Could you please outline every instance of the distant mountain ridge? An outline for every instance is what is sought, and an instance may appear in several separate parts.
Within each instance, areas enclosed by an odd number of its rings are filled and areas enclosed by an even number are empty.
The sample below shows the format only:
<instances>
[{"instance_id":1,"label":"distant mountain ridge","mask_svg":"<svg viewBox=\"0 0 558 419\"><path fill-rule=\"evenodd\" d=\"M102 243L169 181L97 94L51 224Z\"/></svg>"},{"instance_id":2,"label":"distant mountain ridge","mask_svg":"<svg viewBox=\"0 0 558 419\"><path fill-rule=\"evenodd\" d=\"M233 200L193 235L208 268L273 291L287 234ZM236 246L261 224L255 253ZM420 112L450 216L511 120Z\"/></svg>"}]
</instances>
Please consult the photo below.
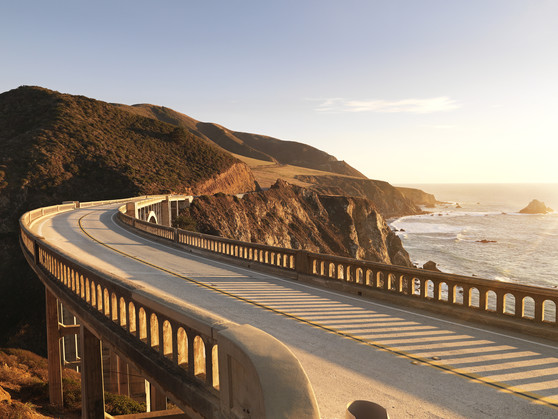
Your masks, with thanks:
<instances>
[{"instance_id":1,"label":"distant mountain ridge","mask_svg":"<svg viewBox=\"0 0 558 419\"><path fill-rule=\"evenodd\" d=\"M309 145L293 141L287 141L263 135L232 131L218 124L198 121L186 115L165 107L148 104L125 105L117 104L120 108L130 112L149 117L188 129L192 133L213 143L232 153L264 161L268 161L320 170L334 173L362 178L367 177L345 162L337 160L334 156Z\"/></svg>"}]
</instances>

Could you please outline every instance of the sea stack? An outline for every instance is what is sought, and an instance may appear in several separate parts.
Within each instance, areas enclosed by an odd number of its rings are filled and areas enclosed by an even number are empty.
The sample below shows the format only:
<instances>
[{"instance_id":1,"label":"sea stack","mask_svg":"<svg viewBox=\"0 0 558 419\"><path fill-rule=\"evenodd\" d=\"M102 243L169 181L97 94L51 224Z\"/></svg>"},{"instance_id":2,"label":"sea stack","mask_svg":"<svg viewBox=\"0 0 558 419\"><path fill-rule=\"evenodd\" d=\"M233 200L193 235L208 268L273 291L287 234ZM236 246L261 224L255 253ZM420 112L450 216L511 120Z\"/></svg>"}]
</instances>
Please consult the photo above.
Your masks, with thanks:
<instances>
[{"instance_id":1,"label":"sea stack","mask_svg":"<svg viewBox=\"0 0 558 419\"><path fill-rule=\"evenodd\" d=\"M546 207L545 203L542 202L535 199L529 203L529 205L519 211L520 213L527 214L545 214L551 212L553 212L553 209Z\"/></svg>"}]
</instances>

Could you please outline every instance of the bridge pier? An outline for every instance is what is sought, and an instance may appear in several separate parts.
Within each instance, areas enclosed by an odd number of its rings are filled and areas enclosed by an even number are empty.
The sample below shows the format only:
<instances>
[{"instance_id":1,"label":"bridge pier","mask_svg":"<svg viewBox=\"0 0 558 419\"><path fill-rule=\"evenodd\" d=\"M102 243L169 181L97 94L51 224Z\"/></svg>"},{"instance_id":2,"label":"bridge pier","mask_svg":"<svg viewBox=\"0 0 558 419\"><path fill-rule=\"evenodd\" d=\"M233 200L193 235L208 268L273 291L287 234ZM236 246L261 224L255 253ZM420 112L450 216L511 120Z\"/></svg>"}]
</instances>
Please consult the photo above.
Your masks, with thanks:
<instances>
[{"instance_id":1,"label":"bridge pier","mask_svg":"<svg viewBox=\"0 0 558 419\"><path fill-rule=\"evenodd\" d=\"M167 399L165 394L158 388L154 384L150 383L150 411L163 411L167 409Z\"/></svg>"},{"instance_id":2,"label":"bridge pier","mask_svg":"<svg viewBox=\"0 0 558 419\"><path fill-rule=\"evenodd\" d=\"M82 418L87 419L103 419L105 415L104 392L103 374L102 353L101 341L85 327L81 325L80 333L82 361L81 366L81 381L82 403Z\"/></svg>"},{"instance_id":3,"label":"bridge pier","mask_svg":"<svg viewBox=\"0 0 558 419\"><path fill-rule=\"evenodd\" d=\"M167 196L165 200L161 202L161 225L167 226L170 227L172 223L171 222L172 218L171 207L172 207L171 202L169 196Z\"/></svg>"},{"instance_id":4,"label":"bridge pier","mask_svg":"<svg viewBox=\"0 0 558 419\"><path fill-rule=\"evenodd\" d=\"M62 366L62 359L60 347L59 319L58 300L48 289L45 289L46 309L47 348L48 358L49 397L50 404L58 408L63 408Z\"/></svg>"}]
</instances>

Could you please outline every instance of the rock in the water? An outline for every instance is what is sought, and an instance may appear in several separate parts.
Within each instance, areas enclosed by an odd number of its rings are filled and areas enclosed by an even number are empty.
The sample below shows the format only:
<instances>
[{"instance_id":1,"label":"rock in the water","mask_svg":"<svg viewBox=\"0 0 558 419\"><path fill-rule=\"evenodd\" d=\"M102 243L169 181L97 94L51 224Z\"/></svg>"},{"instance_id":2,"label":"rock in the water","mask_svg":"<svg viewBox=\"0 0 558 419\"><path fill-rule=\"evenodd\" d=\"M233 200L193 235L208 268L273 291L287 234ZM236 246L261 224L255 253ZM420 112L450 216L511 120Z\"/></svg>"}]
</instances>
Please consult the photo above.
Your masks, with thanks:
<instances>
[{"instance_id":1,"label":"rock in the water","mask_svg":"<svg viewBox=\"0 0 558 419\"><path fill-rule=\"evenodd\" d=\"M496 241L495 240L491 240L483 239L481 240L476 240L477 243L496 243Z\"/></svg>"},{"instance_id":2,"label":"rock in the water","mask_svg":"<svg viewBox=\"0 0 558 419\"><path fill-rule=\"evenodd\" d=\"M518 212L525 214L545 214L553 211L550 207L546 207L545 203L535 199L530 202L528 206L527 206Z\"/></svg>"},{"instance_id":3,"label":"rock in the water","mask_svg":"<svg viewBox=\"0 0 558 419\"><path fill-rule=\"evenodd\" d=\"M428 261L423 265L423 269L438 272L442 272L442 271L438 269L436 263L432 261Z\"/></svg>"}]
</instances>

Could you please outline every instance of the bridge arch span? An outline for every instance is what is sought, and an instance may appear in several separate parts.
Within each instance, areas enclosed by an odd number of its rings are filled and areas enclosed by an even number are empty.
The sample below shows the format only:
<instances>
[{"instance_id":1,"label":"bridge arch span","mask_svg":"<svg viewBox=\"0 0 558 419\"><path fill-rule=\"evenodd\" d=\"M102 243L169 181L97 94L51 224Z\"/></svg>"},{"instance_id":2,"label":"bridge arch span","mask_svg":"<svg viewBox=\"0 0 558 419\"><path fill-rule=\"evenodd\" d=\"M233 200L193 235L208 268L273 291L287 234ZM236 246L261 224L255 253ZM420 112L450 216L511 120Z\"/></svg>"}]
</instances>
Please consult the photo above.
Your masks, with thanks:
<instances>
[{"instance_id":1,"label":"bridge arch span","mask_svg":"<svg viewBox=\"0 0 558 419\"><path fill-rule=\"evenodd\" d=\"M150 211L147 217L147 221L151 223L158 224L159 224L158 221L156 213L154 211Z\"/></svg>"}]
</instances>

